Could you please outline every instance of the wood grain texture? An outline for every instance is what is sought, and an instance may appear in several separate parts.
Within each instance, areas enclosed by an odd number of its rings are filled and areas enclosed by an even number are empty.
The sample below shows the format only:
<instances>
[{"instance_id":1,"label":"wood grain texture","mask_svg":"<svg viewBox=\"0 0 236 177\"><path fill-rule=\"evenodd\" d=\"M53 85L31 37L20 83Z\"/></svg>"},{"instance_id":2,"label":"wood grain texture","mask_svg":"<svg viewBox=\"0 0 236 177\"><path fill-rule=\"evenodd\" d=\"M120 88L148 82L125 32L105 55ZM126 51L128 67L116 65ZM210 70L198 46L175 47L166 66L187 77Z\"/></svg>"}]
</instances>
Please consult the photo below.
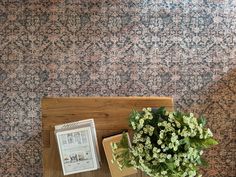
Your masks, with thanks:
<instances>
[{"instance_id":1,"label":"wood grain texture","mask_svg":"<svg viewBox=\"0 0 236 177\"><path fill-rule=\"evenodd\" d=\"M43 149L43 177L62 177L63 175L60 162L59 155L54 133L54 126L60 124L81 120L89 118L94 118L96 126L97 133L102 162L102 165L100 169L92 172L88 172L77 174L72 175L68 175L68 177L93 177L97 176L104 177L111 177L108 167L105 156L104 151L102 147L102 138L112 135L115 132L117 132L123 129L131 130L128 126L128 117L132 109L140 110L144 107L158 107L165 106L169 111L173 111L173 99L169 97L78 97L72 98L43 98L41 102L42 120L42 127ZM140 177L143 175L139 172L137 175L133 175L129 177Z\"/></svg>"}]
</instances>

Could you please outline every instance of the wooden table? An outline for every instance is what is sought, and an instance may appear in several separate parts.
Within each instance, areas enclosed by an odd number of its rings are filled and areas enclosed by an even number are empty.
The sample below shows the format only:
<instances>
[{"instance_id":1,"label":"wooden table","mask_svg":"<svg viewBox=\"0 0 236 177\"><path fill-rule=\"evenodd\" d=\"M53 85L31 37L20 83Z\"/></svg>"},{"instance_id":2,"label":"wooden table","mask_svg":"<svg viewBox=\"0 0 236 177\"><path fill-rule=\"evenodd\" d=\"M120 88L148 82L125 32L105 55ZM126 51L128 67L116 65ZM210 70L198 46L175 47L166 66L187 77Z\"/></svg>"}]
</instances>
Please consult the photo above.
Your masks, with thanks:
<instances>
[{"instance_id":1,"label":"wooden table","mask_svg":"<svg viewBox=\"0 0 236 177\"><path fill-rule=\"evenodd\" d=\"M128 117L130 113L133 108L140 110L144 107L156 107L165 106L169 111L173 110L173 99L169 97L74 97L70 98L43 98L41 103L42 119L42 127L43 149L43 177L63 177L62 169L57 146L54 133L54 126L60 124L81 120L83 119L94 118L96 126L97 133L99 146L102 160L102 165L100 169L92 172L88 172L77 174L72 175L68 175L68 177L111 177L108 167L106 159L102 145L102 137L108 136L123 129L130 129L128 126ZM136 176L139 177L143 176L140 172L136 175L132 175L132 177Z\"/></svg>"}]
</instances>

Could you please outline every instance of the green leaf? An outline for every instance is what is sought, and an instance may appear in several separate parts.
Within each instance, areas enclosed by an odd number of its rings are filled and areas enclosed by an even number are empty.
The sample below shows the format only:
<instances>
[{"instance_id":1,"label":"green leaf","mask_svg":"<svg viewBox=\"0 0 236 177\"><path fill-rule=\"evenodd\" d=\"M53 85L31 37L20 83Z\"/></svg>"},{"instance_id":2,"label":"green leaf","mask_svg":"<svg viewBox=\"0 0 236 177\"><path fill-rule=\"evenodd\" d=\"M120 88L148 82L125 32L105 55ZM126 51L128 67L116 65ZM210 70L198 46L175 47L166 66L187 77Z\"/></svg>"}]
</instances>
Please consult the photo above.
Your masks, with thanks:
<instances>
[{"instance_id":1,"label":"green leaf","mask_svg":"<svg viewBox=\"0 0 236 177\"><path fill-rule=\"evenodd\" d=\"M198 148L208 148L212 146L217 145L218 143L215 139L211 138L203 139L199 139L193 138L189 140L191 141L190 142L191 146Z\"/></svg>"},{"instance_id":2,"label":"green leaf","mask_svg":"<svg viewBox=\"0 0 236 177\"><path fill-rule=\"evenodd\" d=\"M124 148L129 148L129 144L127 134L124 132L123 131L122 137L119 143L120 143L120 146Z\"/></svg>"},{"instance_id":3,"label":"green leaf","mask_svg":"<svg viewBox=\"0 0 236 177\"><path fill-rule=\"evenodd\" d=\"M190 143L193 147L202 148L208 148L214 145L217 145L218 143L215 139L211 138L206 138L208 139L190 139Z\"/></svg>"},{"instance_id":4,"label":"green leaf","mask_svg":"<svg viewBox=\"0 0 236 177\"><path fill-rule=\"evenodd\" d=\"M207 148L214 145L217 145L218 143L215 139L211 138L208 138L202 141L202 146L205 148Z\"/></svg>"},{"instance_id":5,"label":"green leaf","mask_svg":"<svg viewBox=\"0 0 236 177\"><path fill-rule=\"evenodd\" d=\"M182 125L184 124L183 121L183 115L180 111L176 111L175 113L174 111L174 116L177 121Z\"/></svg>"},{"instance_id":6,"label":"green leaf","mask_svg":"<svg viewBox=\"0 0 236 177\"><path fill-rule=\"evenodd\" d=\"M161 107L157 109L157 112L162 115L165 115L166 109L165 111L165 107Z\"/></svg>"},{"instance_id":7,"label":"green leaf","mask_svg":"<svg viewBox=\"0 0 236 177\"><path fill-rule=\"evenodd\" d=\"M205 118L202 116L200 116L199 120L198 118L198 123L203 125L203 128L205 126L207 122Z\"/></svg>"},{"instance_id":8,"label":"green leaf","mask_svg":"<svg viewBox=\"0 0 236 177\"><path fill-rule=\"evenodd\" d=\"M172 171L174 171L175 166L174 163L170 162L166 162L168 163L165 163L168 169Z\"/></svg>"},{"instance_id":9,"label":"green leaf","mask_svg":"<svg viewBox=\"0 0 236 177\"><path fill-rule=\"evenodd\" d=\"M185 137L184 140L185 148L186 146L187 150L190 145L191 144L190 141L189 137Z\"/></svg>"},{"instance_id":10,"label":"green leaf","mask_svg":"<svg viewBox=\"0 0 236 177\"><path fill-rule=\"evenodd\" d=\"M138 114L139 116L139 112L138 112L134 109L133 108L129 116L129 126L132 127L132 122L136 123L138 121L135 119Z\"/></svg>"},{"instance_id":11,"label":"green leaf","mask_svg":"<svg viewBox=\"0 0 236 177\"><path fill-rule=\"evenodd\" d=\"M185 137L184 140L187 145L188 143L189 145L190 141L189 137Z\"/></svg>"}]
</instances>

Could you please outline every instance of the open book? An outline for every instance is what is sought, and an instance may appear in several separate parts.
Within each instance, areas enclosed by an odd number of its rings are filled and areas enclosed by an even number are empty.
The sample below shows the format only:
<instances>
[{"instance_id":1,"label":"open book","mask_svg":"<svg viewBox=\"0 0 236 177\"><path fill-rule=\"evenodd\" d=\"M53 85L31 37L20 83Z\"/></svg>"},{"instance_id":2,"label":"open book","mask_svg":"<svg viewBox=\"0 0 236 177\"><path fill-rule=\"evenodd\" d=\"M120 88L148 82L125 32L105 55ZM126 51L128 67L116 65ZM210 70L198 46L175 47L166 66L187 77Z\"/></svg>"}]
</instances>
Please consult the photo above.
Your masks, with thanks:
<instances>
[{"instance_id":1,"label":"open book","mask_svg":"<svg viewBox=\"0 0 236 177\"><path fill-rule=\"evenodd\" d=\"M100 168L100 162L101 160L98 147L96 133L95 124L93 119L88 119L86 120L78 121L55 126L55 133L58 145L61 162L64 176L66 175L83 172L94 170Z\"/></svg>"}]
</instances>

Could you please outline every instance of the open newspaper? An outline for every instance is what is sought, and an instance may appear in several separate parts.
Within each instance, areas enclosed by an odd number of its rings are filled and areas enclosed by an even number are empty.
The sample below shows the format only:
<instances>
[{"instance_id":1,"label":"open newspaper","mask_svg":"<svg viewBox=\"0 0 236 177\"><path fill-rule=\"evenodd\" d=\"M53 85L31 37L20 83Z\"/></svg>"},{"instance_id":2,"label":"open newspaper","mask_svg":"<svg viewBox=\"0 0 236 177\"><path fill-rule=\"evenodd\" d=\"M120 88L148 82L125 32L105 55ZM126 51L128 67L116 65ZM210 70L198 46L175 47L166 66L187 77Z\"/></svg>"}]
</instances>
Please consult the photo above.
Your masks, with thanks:
<instances>
[{"instance_id":1,"label":"open newspaper","mask_svg":"<svg viewBox=\"0 0 236 177\"><path fill-rule=\"evenodd\" d=\"M100 168L100 161L101 161L97 142L97 138L96 133L95 124L93 119L84 120L65 124L55 126L55 133L58 145L61 162L64 176L66 175L83 172L94 170Z\"/></svg>"}]
</instances>

